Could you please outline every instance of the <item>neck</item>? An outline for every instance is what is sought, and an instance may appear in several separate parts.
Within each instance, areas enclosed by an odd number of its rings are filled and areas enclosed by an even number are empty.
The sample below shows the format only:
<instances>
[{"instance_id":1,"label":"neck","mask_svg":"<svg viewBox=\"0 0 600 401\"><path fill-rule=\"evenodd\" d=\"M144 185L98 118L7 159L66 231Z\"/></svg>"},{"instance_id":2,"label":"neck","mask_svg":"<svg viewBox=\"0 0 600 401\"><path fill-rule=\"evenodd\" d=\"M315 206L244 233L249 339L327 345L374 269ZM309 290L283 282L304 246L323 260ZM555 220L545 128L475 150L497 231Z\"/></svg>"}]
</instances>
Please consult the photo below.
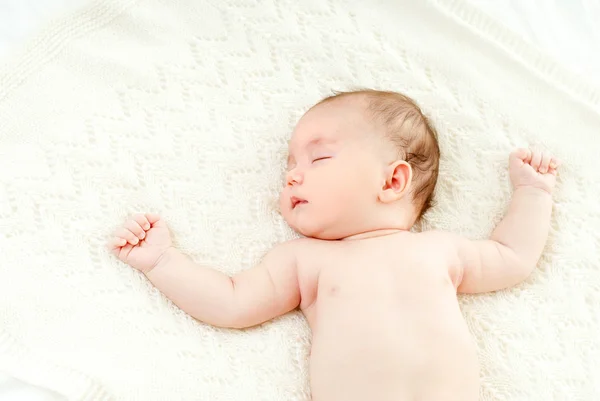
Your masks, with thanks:
<instances>
[{"instance_id":1,"label":"neck","mask_svg":"<svg viewBox=\"0 0 600 401\"><path fill-rule=\"evenodd\" d=\"M414 222L414 214L411 208L405 207L401 208L395 207L387 207L381 208L368 220L372 222L371 223L358 232L340 239L345 240L351 240L371 238L389 235L404 232L409 232Z\"/></svg>"},{"instance_id":2,"label":"neck","mask_svg":"<svg viewBox=\"0 0 600 401\"><path fill-rule=\"evenodd\" d=\"M393 228L387 229L378 229L364 232L355 234L341 239L345 241L356 240L386 236L399 233L408 233L408 230Z\"/></svg>"}]
</instances>

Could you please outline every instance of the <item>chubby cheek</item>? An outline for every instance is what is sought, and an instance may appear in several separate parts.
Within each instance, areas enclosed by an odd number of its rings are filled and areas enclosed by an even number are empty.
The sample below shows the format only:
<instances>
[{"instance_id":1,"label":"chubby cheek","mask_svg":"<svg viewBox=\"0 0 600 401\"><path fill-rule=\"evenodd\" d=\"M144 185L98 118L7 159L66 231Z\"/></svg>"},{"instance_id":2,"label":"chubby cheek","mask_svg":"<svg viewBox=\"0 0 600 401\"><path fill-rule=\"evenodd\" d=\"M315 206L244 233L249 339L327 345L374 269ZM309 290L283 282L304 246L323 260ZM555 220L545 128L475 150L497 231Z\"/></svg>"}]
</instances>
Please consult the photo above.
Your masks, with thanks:
<instances>
[{"instance_id":1,"label":"chubby cheek","mask_svg":"<svg viewBox=\"0 0 600 401\"><path fill-rule=\"evenodd\" d=\"M320 171L311 178L311 199L317 203L318 201L318 214L325 220L335 220L336 217L343 215L357 203L360 199L364 197L365 187L367 182L365 173L359 168L352 167L346 168L335 166L335 168Z\"/></svg>"},{"instance_id":2,"label":"chubby cheek","mask_svg":"<svg viewBox=\"0 0 600 401\"><path fill-rule=\"evenodd\" d=\"M322 194L319 199L319 210L323 216L333 218L340 214L340 212L344 210L346 206L350 192L343 184L342 182L336 182L329 185L323 189Z\"/></svg>"},{"instance_id":3,"label":"chubby cheek","mask_svg":"<svg viewBox=\"0 0 600 401\"><path fill-rule=\"evenodd\" d=\"M338 175L335 179L328 182L323 191L327 194L327 203L334 203L329 207L336 208L346 208L364 198L366 194L372 192L373 184L365 172L360 169L349 169Z\"/></svg>"}]
</instances>

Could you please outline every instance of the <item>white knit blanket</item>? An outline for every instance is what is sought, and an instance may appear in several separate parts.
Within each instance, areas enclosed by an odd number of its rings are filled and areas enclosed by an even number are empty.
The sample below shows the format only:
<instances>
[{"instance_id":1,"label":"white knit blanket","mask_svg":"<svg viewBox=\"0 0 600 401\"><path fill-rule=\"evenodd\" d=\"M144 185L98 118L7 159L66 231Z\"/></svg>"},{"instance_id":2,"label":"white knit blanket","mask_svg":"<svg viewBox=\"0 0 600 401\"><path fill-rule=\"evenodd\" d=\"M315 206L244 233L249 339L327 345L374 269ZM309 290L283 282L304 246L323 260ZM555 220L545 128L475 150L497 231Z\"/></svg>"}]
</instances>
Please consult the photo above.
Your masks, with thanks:
<instances>
[{"instance_id":1,"label":"white knit blanket","mask_svg":"<svg viewBox=\"0 0 600 401\"><path fill-rule=\"evenodd\" d=\"M438 125L443 153L436 205L423 228L448 229L474 238L486 237L501 218L510 196L506 156L516 146L546 146L565 161L560 173L549 241L536 271L528 281L509 291L460 298L463 313L477 342L482 368L481 400L600 400L600 176L596 154L600 132L600 92L543 56L496 23L457 0L400 1L290 0L104 0L50 25L19 57L0 68L0 370L35 384L55 390L73 400L234 400L309 400L307 368L310 334L304 318L297 311L260 327L240 331L219 329L197 322L172 305L137 272L113 259L103 247L110 232L130 214L141 210L162 213L170 225L178 246L197 260L231 274L252 267L273 244L294 236L272 205L280 184L287 139L296 120L310 105L334 90L369 87L402 91L415 98Z\"/></svg>"}]
</instances>

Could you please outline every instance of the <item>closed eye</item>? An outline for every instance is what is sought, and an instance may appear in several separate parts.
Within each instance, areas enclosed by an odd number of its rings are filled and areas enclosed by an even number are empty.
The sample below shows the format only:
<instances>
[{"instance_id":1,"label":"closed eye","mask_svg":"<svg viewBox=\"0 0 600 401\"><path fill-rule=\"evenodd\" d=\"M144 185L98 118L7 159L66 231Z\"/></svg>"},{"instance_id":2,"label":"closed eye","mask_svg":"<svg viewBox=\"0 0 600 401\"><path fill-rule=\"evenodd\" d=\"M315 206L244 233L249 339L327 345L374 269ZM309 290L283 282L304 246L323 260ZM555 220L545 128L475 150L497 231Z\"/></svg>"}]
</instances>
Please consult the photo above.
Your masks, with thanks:
<instances>
[{"instance_id":1,"label":"closed eye","mask_svg":"<svg viewBox=\"0 0 600 401\"><path fill-rule=\"evenodd\" d=\"M318 161L327 160L325 159L329 159L332 157L319 157L321 158L317 158L313 160L313 164L314 163Z\"/></svg>"}]
</instances>

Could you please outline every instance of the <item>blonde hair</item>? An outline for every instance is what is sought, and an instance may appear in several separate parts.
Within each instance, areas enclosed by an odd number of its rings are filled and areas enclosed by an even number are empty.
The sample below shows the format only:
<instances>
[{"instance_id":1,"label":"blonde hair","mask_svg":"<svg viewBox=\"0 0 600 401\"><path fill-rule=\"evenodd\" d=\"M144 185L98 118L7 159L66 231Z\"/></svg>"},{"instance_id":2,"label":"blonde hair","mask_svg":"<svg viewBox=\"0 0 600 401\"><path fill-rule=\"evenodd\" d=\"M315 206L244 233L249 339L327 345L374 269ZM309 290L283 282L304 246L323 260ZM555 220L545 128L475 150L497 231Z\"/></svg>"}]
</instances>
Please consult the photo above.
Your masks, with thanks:
<instances>
[{"instance_id":1,"label":"blonde hair","mask_svg":"<svg viewBox=\"0 0 600 401\"><path fill-rule=\"evenodd\" d=\"M438 177L440 152L435 128L414 100L407 96L397 92L365 89L346 92L338 92L321 100L318 104L322 104L333 100L351 96L363 96L367 101L367 110L375 121L384 127L386 136L397 151L397 159L405 160L411 167L413 172L412 195L417 208L417 222L433 205L433 196Z\"/></svg>"}]
</instances>

